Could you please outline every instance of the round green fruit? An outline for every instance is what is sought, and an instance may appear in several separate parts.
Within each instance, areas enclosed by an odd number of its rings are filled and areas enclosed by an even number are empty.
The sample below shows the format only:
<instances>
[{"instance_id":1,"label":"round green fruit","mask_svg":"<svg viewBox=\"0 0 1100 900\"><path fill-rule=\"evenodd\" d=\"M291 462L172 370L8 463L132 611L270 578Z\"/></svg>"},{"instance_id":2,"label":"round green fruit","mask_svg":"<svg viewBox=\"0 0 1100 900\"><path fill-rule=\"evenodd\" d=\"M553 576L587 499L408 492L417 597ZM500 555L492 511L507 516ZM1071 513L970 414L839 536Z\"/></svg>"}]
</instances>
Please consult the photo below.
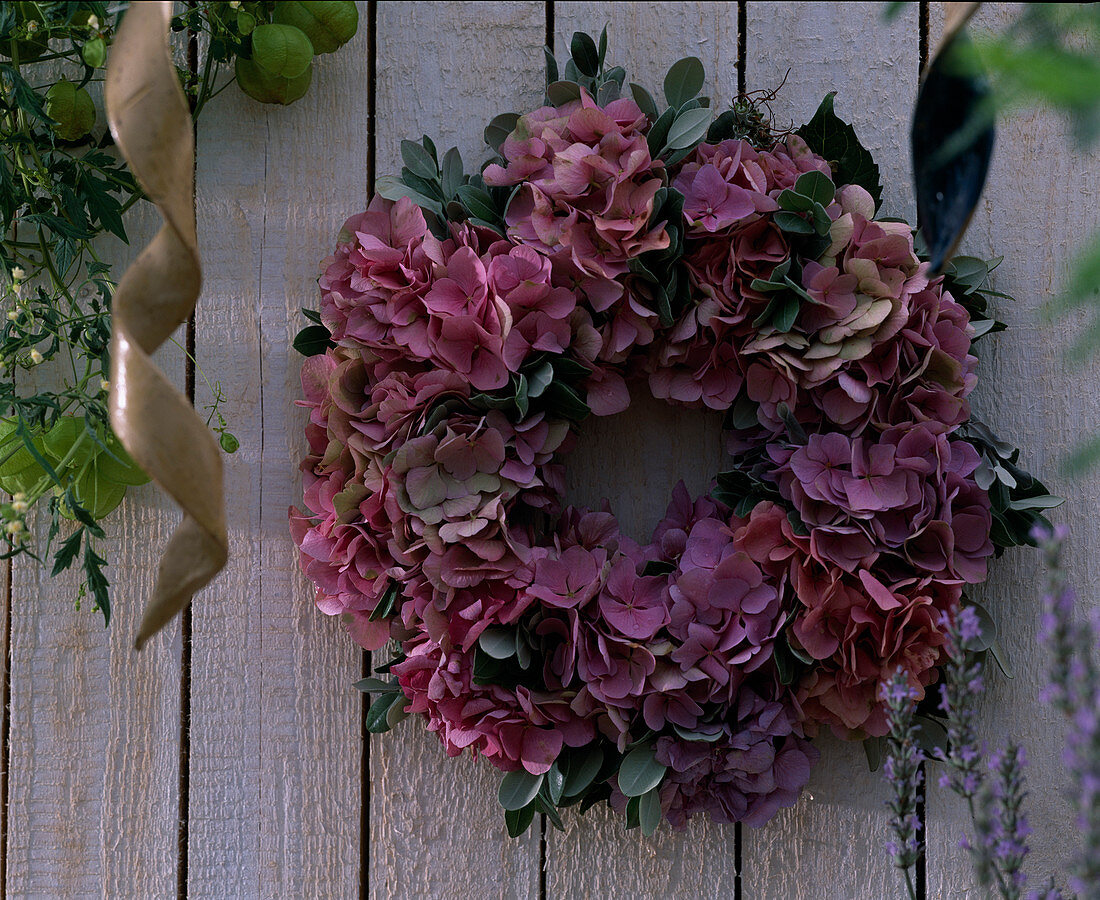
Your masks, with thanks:
<instances>
[{"instance_id":1,"label":"round green fruit","mask_svg":"<svg viewBox=\"0 0 1100 900\"><path fill-rule=\"evenodd\" d=\"M53 127L54 132L63 140L74 141L83 137L91 131L96 121L96 111L94 103L87 91L64 79L51 86L46 95L46 114L57 123Z\"/></svg>"},{"instance_id":2,"label":"round green fruit","mask_svg":"<svg viewBox=\"0 0 1100 900\"><path fill-rule=\"evenodd\" d=\"M356 3L350 0L289 0L277 5L273 18L273 22L293 26L304 32L311 42L315 53L320 54L331 53L346 43L356 34L358 26L358 11Z\"/></svg>"},{"instance_id":3,"label":"round green fruit","mask_svg":"<svg viewBox=\"0 0 1100 900\"><path fill-rule=\"evenodd\" d=\"M283 24L269 24L256 27L251 34L251 62L268 74L288 79L297 78L309 69L314 53L314 48L306 34L297 27Z\"/></svg>"},{"instance_id":4,"label":"round green fruit","mask_svg":"<svg viewBox=\"0 0 1100 900\"><path fill-rule=\"evenodd\" d=\"M302 97L308 90L312 75L312 64L308 65L302 73L294 78L272 75L252 61L238 57L235 66L238 85L244 93L260 102L287 105Z\"/></svg>"}]
</instances>

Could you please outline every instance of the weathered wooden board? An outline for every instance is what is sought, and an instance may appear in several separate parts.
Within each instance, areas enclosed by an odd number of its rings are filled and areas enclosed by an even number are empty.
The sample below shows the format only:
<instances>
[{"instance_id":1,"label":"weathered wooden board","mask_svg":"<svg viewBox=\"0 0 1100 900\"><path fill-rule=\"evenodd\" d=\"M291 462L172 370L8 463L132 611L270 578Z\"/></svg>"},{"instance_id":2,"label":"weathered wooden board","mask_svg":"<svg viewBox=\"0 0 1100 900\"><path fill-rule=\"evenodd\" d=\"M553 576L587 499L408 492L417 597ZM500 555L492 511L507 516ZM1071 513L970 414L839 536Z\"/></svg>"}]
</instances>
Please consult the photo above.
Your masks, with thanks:
<instances>
[{"instance_id":1,"label":"weathered wooden board","mask_svg":"<svg viewBox=\"0 0 1100 900\"><path fill-rule=\"evenodd\" d=\"M479 760L451 760L417 721L369 742L369 782L363 782L358 651L336 625L315 610L287 533L286 510L300 496L295 470L303 448L297 358L289 348L303 306L316 306L316 270L344 219L364 206L371 153L379 175L397 171L400 139L429 134L441 149L457 144L470 170L484 159L481 129L498 111L532 109L540 100L548 3L377 3L375 110L370 109L368 3L362 2L360 31L352 45L318 62L309 96L289 109L262 107L230 90L206 110L200 130L197 197L207 285L199 307L197 405L211 403L203 371L221 384L224 414L242 449L226 460L232 559L229 569L196 600L192 633L187 888L190 897L358 896L362 880L372 897L730 897L735 891L735 829L695 820L684 834L624 832L621 819L603 811L566 815L566 830L509 841L495 800L497 772ZM106 636L95 613L70 609L76 578L52 580L18 561L12 577L9 805L6 842L7 896L173 896L177 877L180 639L177 625L138 657L129 645L157 556L178 515L147 487L128 500L112 534L115 619ZM1007 438L1027 448L1025 462L1072 502L1054 517L1072 524L1069 566L1081 586L1100 576L1100 549L1090 515L1100 499L1100 475L1072 483L1056 476L1059 461L1087 427L1100 421L1095 369L1072 371L1061 353L1077 323L1042 324L1041 306L1059 287L1080 236L1100 226L1100 155L1074 154L1056 117L1031 112L1002 127L990 184L963 250L1007 254L995 286L1020 298L999 308L1012 330L980 344L983 380L973 407ZM828 89L883 168L886 213L912 217L907 125L918 81L917 4L884 24L880 4L751 3L745 4L747 89L784 88L772 103L779 125L806 121ZM882 848L888 832L881 777L868 773L861 748L822 738L823 761L802 801L762 829L743 832L741 885L745 898L874 898L904 895ZM589 422L568 462L569 501L594 507L607 498L628 533L644 542L662 514L676 479L701 494L721 464L719 415L669 408L640 391L627 414ZM1041 575L1034 554L1017 551L1000 562L979 596L994 612L1018 674L1012 683L995 676L982 710L982 733L1024 741L1030 758L1033 873L1062 870L1071 829L1060 761L1062 724L1036 700L1043 670L1035 642ZM686 54L702 58L713 103L722 108L737 92L737 4L558 2L551 9L559 60L573 31L609 28L610 58L657 95L669 63ZM933 783L929 798L928 897L974 897L969 860L955 843L968 824L963 809ZM137 248L158 224L150 209L133 229ZM994 7L977 25L999 27L1010 11ZM164 357L182 383L182 355ZM941 10L932 4L933 39Z\"/></svg>"},{"instance_id":2,"label":"weathered wooden board","mask_svg":"<svg viewBox=\"0 0 1100 900\"><path fill-rule=\"evenodd\" d=\"M172 626L141 655L132 651L133 636L153 580L157 556L179 517L152 487L133 489L107 527L113 609L109 632L88 598L74 611L80 577L72 571L51 581L42 567L27 559L13 560L11 598L11 705L6 887L8 897L168 896L176 890L180 641L178 626ZM159 216L147 206L130 218L131 249L112 239L101 251L118 261L119 273L160 227ZM159 364L183 385L183 355L170 348L158 355ZM43 544L49 520L43 515L32 527Z\"/></svg>"},{"instance_id":3,"label":"weathered wooden board","mask_svg":"<svg viewBox=\"0 0 1100 900\"><path fill-rule=\"evenodd\" d=\"M779 127L808 121L827 91L837 91L835 106L838 115L851 123L880 166L884 187L884 214L912 217L908 139L909 118L916 91L919 66L916 7L910 3L895 22L884 23L881 3L824 4L805 2L776 4L752 2L747 4L746 66L747 90L772 89L787 81L771 105ZM847 744L823 735L818 744L823 756L801 801L759 830L744 829L743 878L747 897L815 898L821 896L825 884L828 897L849 900L897 896L901 885L882 848L888 836L885 785L880 775L869 772L864 753L859 744Z\"/></svg>"},{"instance_id":4,"label":"weathered wooden board","mask_svg":"<svg viewBox=\"0 0 1100 900\"><path fill-rule=\"evenodd\" d=\"M500 2L488 7L474 3L380 3L378 5L376 112L377 175L396 174L400 167L399 141L429 135L442 152L453 145L459 148L469 172L489 155L481 136L486 123L500 111L528 108L539 96L546 12L541 2ZM370 752L370 844L369 881L371 897L429 897L486 895L521 898L538 895L539 841L537 825L523 840L511 841L505 833L502 813L495 800L499 774L484 762L471 759L448 760L438 740L412 720L394 734L372 737ZM340 215L356 212L345 197Z\"/></svg>"},{"instance_id":5,"label":"weathered wooden board","mask_svg":"<svg viewBox=\"0 0 1100 900\"><path fill-rule=\"evenodd\" d=\"M301 499L297 465L304 452L303 417L293 403L300 395L299 360L289 344L303 323L299 308L316 306L316 272L351 204L358 206L365 198L368 108L366 101L368 29L365 14L357 37L336 56L318 58L308 99L290 108L264 107L234 91L219 99L200 123L197 190L200 236L207 278L197 317L197 367L219 381L226 400L222 412L241 441L240 451L226 458L227 507L232 558L226 571L195 600L192 642L188 884L190 897L356 897L359 891L362 787L359 694L350 687L359 674L360 654L335 623L315 610L312 590L300 575L287 527L287 508ZM211 391L200 373L195 389L198 408L210 403Z\"/></svg>"},{"instance_id":6,"label":"weathered wooden board","mask_svg":"<svg viewBox=\"0 0 1100 900\"><path fill-rule=\"evenodd\" d=\"M1064 355L1082 323L1076 316L1048 322L1043 310L1063 287L1080 244L1100 227L1100 151L1076 151L1065 121L1050 111L1027 110L1000 123L988 185L960 250L974 255L1006 257L995 273L995 288L1016 297L1015 302L998 301L996 313L1009 329L978 344L981 380L972 400L974 413L1010 443L1023 448L1023 464L1068 502L1050 516L1072 530L1065 559L1086 608L1098 601L1088 588L1100 577L1100 539L1095 522L1100 500L1100 471L1072 481L1058 471L1067 454L1100 423L1100 399L1096 391L1100 366L1074 367ZM1065 720L1039 700L1048 661L1038 644L1040 606L1045 576L1036 551L1018 548L991 566L991 578L973 594L992 612L1016 676L1010 681L995 669L987 674L988 689L980 710L978 732L994 751L1011 739L1025 747L1029 761L1027 814L1031 828L1030 886L1037 887L1053 874L1064 887L1067 860L1078 848L1062 755ZM929 796L928 897L979 898L987 894L975 886L968 854L958 846L960 836L973 833L963 802L937 785L938 767L931 768ZM981 10L970 28L974 34L1004 28L1018 12L1018 5L992 4ZM932 4L933 43L942 23L941 4Z\"/></svg>"}]
</instances>

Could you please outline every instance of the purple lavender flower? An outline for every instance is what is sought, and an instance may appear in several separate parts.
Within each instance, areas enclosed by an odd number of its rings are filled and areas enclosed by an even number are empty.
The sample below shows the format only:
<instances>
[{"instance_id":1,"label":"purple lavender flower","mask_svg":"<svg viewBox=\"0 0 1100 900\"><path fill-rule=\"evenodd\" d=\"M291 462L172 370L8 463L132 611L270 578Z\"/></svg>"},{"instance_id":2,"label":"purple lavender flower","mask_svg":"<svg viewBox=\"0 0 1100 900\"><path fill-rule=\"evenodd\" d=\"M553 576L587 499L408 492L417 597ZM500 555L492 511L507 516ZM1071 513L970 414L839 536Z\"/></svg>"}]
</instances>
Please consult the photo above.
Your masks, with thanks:
<instances>
[{"instance_id":1,"label":"purple lavender flower","mask_svg":"<svg viewBox=\"0 0 1100 900\"><path fill-rule=\"evenodd\" d=\"M903 871L910 899L917 897L912 870L924 851L917 805L924 778L922 765L924 757L919 745L914 720L914 710L919 694L911 685L907 673L899 668L882 687L882 699L885 703L890 730L887 743L888 751L884 766L884 773L893 793L888 805L892 815L891 823L894 837L886 846L894 865Z\"/></svg>"}]
</instances>

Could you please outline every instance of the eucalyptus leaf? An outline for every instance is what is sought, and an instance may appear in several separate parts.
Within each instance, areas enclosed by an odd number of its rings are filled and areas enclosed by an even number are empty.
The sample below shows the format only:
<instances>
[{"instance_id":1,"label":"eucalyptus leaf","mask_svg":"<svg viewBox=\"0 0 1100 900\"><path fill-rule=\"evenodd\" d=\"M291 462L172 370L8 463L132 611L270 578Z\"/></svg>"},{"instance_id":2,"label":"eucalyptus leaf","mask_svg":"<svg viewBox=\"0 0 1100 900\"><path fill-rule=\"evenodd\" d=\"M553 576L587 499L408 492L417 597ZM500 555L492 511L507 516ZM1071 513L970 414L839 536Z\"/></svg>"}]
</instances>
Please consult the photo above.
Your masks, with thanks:
<instances>
[{"instance_id":1,"label":"eucalyptus leaf","mask_svg":"<svg viewBox=\"0 0 1100 900\"><path fill-rule=\"evenodd\" d=\"M552 83L547 86L546 93L551 105L559 107L564 105L574 100L580 99L581 93L581 86L575 82L562 80Z\"/></svg>"},{"instance_id":2,"label":"eucalyptus leaf","mask_svg":"<svg viewBox=\"0 0 1100 900\"><path fill-rule=\"evenodd\" d=\"M635 83L630 83L629 87L634 100L641 110L643 114L649 118L651 122L656 121L658 117L658 112L655 100L645 87Z\"/></svg>"},{"instance_id":3,"label":"eucalyptus leaf","mask_svg":"<svg viewBox=\"0 0 1100 900\"><path fill-rule=\"evenodd\" d=\"M457 147L453 147L445 153L442 163L441 185L445 200L450 200L455 197L457 190L463 184L464 168L460 152Z\"/></svg>"},{"instance_id":4,"label":"eucalyptus leaf","mask_svg":"<svg viewBox=\"0 0 1100 900\"><path fill-rule=\"evenodd\" d=\"M795 183L794 190L798 193L819 204L826 205L833 200L835 193L835 187L832 181L823 173L815 169L799 176Z\"/></svg>"},{"instance_id":5,"label":"eucalyptus leaf","mask_svg":"<svg viewBox=\"0 0 1100 900\"><path fill-rule=\"evenodd\" d=\"M706 108L698 108L688 110L678 115L671 125L668 132L665 149L680 150L693 147L705 138L706 133L711 117L711 111Z\"/></svg>"},{"instance_id":6,"label":"eucalyptus leaf","mask_svg":"<svg viewBox=\"0 0 1100 900\"><path fill-rule=\"evenodd\" d=\"M527 831L534 819L536 809L533 803L519 810L505 810L505 821L507 830L510 837L517 838Z\"/></svg>"},{"instance_id":7,"label":"eucalyptus leaf","mask_svg":"<svg viewBox=\"0 0 1100 900\"><path fill-rule=\"evenodd\" d=\"M634 748L623 759L618 770L618 785L621 792L628 797L639 797L659 784L664 776L667 767L657 761L654 745L647 743Z\"/></svg>"},{"instance_id":8,"label":"eucalyptus leaf","mask_svg":"<svg viewBox=\"0 0 1100 900\"><path fill-rule=\"evenodd\" d=\"M531 774L522 768L505 774L501 782L498 793L498 798L501 805L505 810L520 810L533 802L543 784L544 776Z\"/></svg>"},{"instance_id":9,"label":"eucalyptus leaf","mask_svg":"<svg viewBox=\"0 0 1100 900\"><path fill-rule=\"evenodd\" d=\"M484 130L484 140L494 151L499 153L501 147L510 134L514 131L519 119L519 115L515 113L503 113L493 118Z\"/></svg>"},{"instance_id":10,"label":"eucalyptus leaf","mask_svg":"<svg viewBox=\"0 0 1100 900\"><path fill-rule=\"evenodd\" d=\"M370 733L384 733L390 729L389 718L390 708L404 700L404 695L400 692L386 692L377 697L368 709L365 724L366 730Z\"/></svg>"},{"instance_id":11,"label":"eucalyptus leaf","mask_svg":"<svg viewBox=\"0 0 1100 900\"><path fill-rule=\"evenodd\" d=\"M478 640L478 645L486 654L495 659L502 660L512 658L516 653L516 632L512 629L497 627L491 627L483 631Z\"/></svg>"},{"instance_id":12,"label":"eucalyptus leaf","mask_svg":"<svg viewBox=\"0 0 1100 900\"><path fill-rule=\"evenodd\" d=\"M434 160L427 150L419 144L408 140L402 140L400 144L400 151L404 165L421 178L431 181L437 178L439 174Z\"/></svg>"},{"instance_id":13,"label":"eucalyptus leaf","mask_svg":"<svg viewBox=\"0 0 1100 900\"><path fill-rule=\"evenodd\" d=\"M638 807L638 813L639 823L643 834L647 836L652 835L656 831L660 824L662 812L658 788L653 788L640 797Z\"/></svg>"},{"instance_id":14,"label":"eucalyptus leaf","mask_svg":"<svg viewBox=\"0 0 1100 900\"><path fill-rule=\"evenodd\" d=\"M563 769L564 778L562 792L566 797L579 795L591 785L600 771L604 761L604 752L599 745L589 745L588 747L572 750L567 757Z\"/></svg>"},{"instance_id":15,"label":"eucalyptus leaf","mask_svg":"<svg viewBox=\"0 0 1100 900\"><path fill-rule=\"evenodd\" d=\"M664 92L666 100L672 108L678 108L688 101L697 96L705 81L705 71L701 60L696 57L688 57L679 60L673 64L666 75L664 82Z\"/></svg>"}]
</instances>

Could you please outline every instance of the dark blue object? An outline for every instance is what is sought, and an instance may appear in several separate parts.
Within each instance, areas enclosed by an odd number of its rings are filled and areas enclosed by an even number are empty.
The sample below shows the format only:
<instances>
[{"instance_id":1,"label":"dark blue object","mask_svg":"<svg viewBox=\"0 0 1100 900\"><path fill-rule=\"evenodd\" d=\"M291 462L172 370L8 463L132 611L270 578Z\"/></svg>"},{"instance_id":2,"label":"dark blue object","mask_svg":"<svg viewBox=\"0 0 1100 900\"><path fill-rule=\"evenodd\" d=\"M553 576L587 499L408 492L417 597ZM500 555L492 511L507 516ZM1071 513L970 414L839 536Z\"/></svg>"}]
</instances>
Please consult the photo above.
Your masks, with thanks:
<instances>
[{"instance_id":1,"label":"dark blue object","mask_svg":"<svg viewBox=\"0 0 1100 900\"><path fill-rule=\"evenodd\" d=\"M985 184L994 144L994 111L990 88L978 63L976 53L964 30L959 30L939 52L927 71L919 93L912 123L911 138L918 220L934 273L938 273L953 253L967 226Z\"/></svg>"}]
</instances>

